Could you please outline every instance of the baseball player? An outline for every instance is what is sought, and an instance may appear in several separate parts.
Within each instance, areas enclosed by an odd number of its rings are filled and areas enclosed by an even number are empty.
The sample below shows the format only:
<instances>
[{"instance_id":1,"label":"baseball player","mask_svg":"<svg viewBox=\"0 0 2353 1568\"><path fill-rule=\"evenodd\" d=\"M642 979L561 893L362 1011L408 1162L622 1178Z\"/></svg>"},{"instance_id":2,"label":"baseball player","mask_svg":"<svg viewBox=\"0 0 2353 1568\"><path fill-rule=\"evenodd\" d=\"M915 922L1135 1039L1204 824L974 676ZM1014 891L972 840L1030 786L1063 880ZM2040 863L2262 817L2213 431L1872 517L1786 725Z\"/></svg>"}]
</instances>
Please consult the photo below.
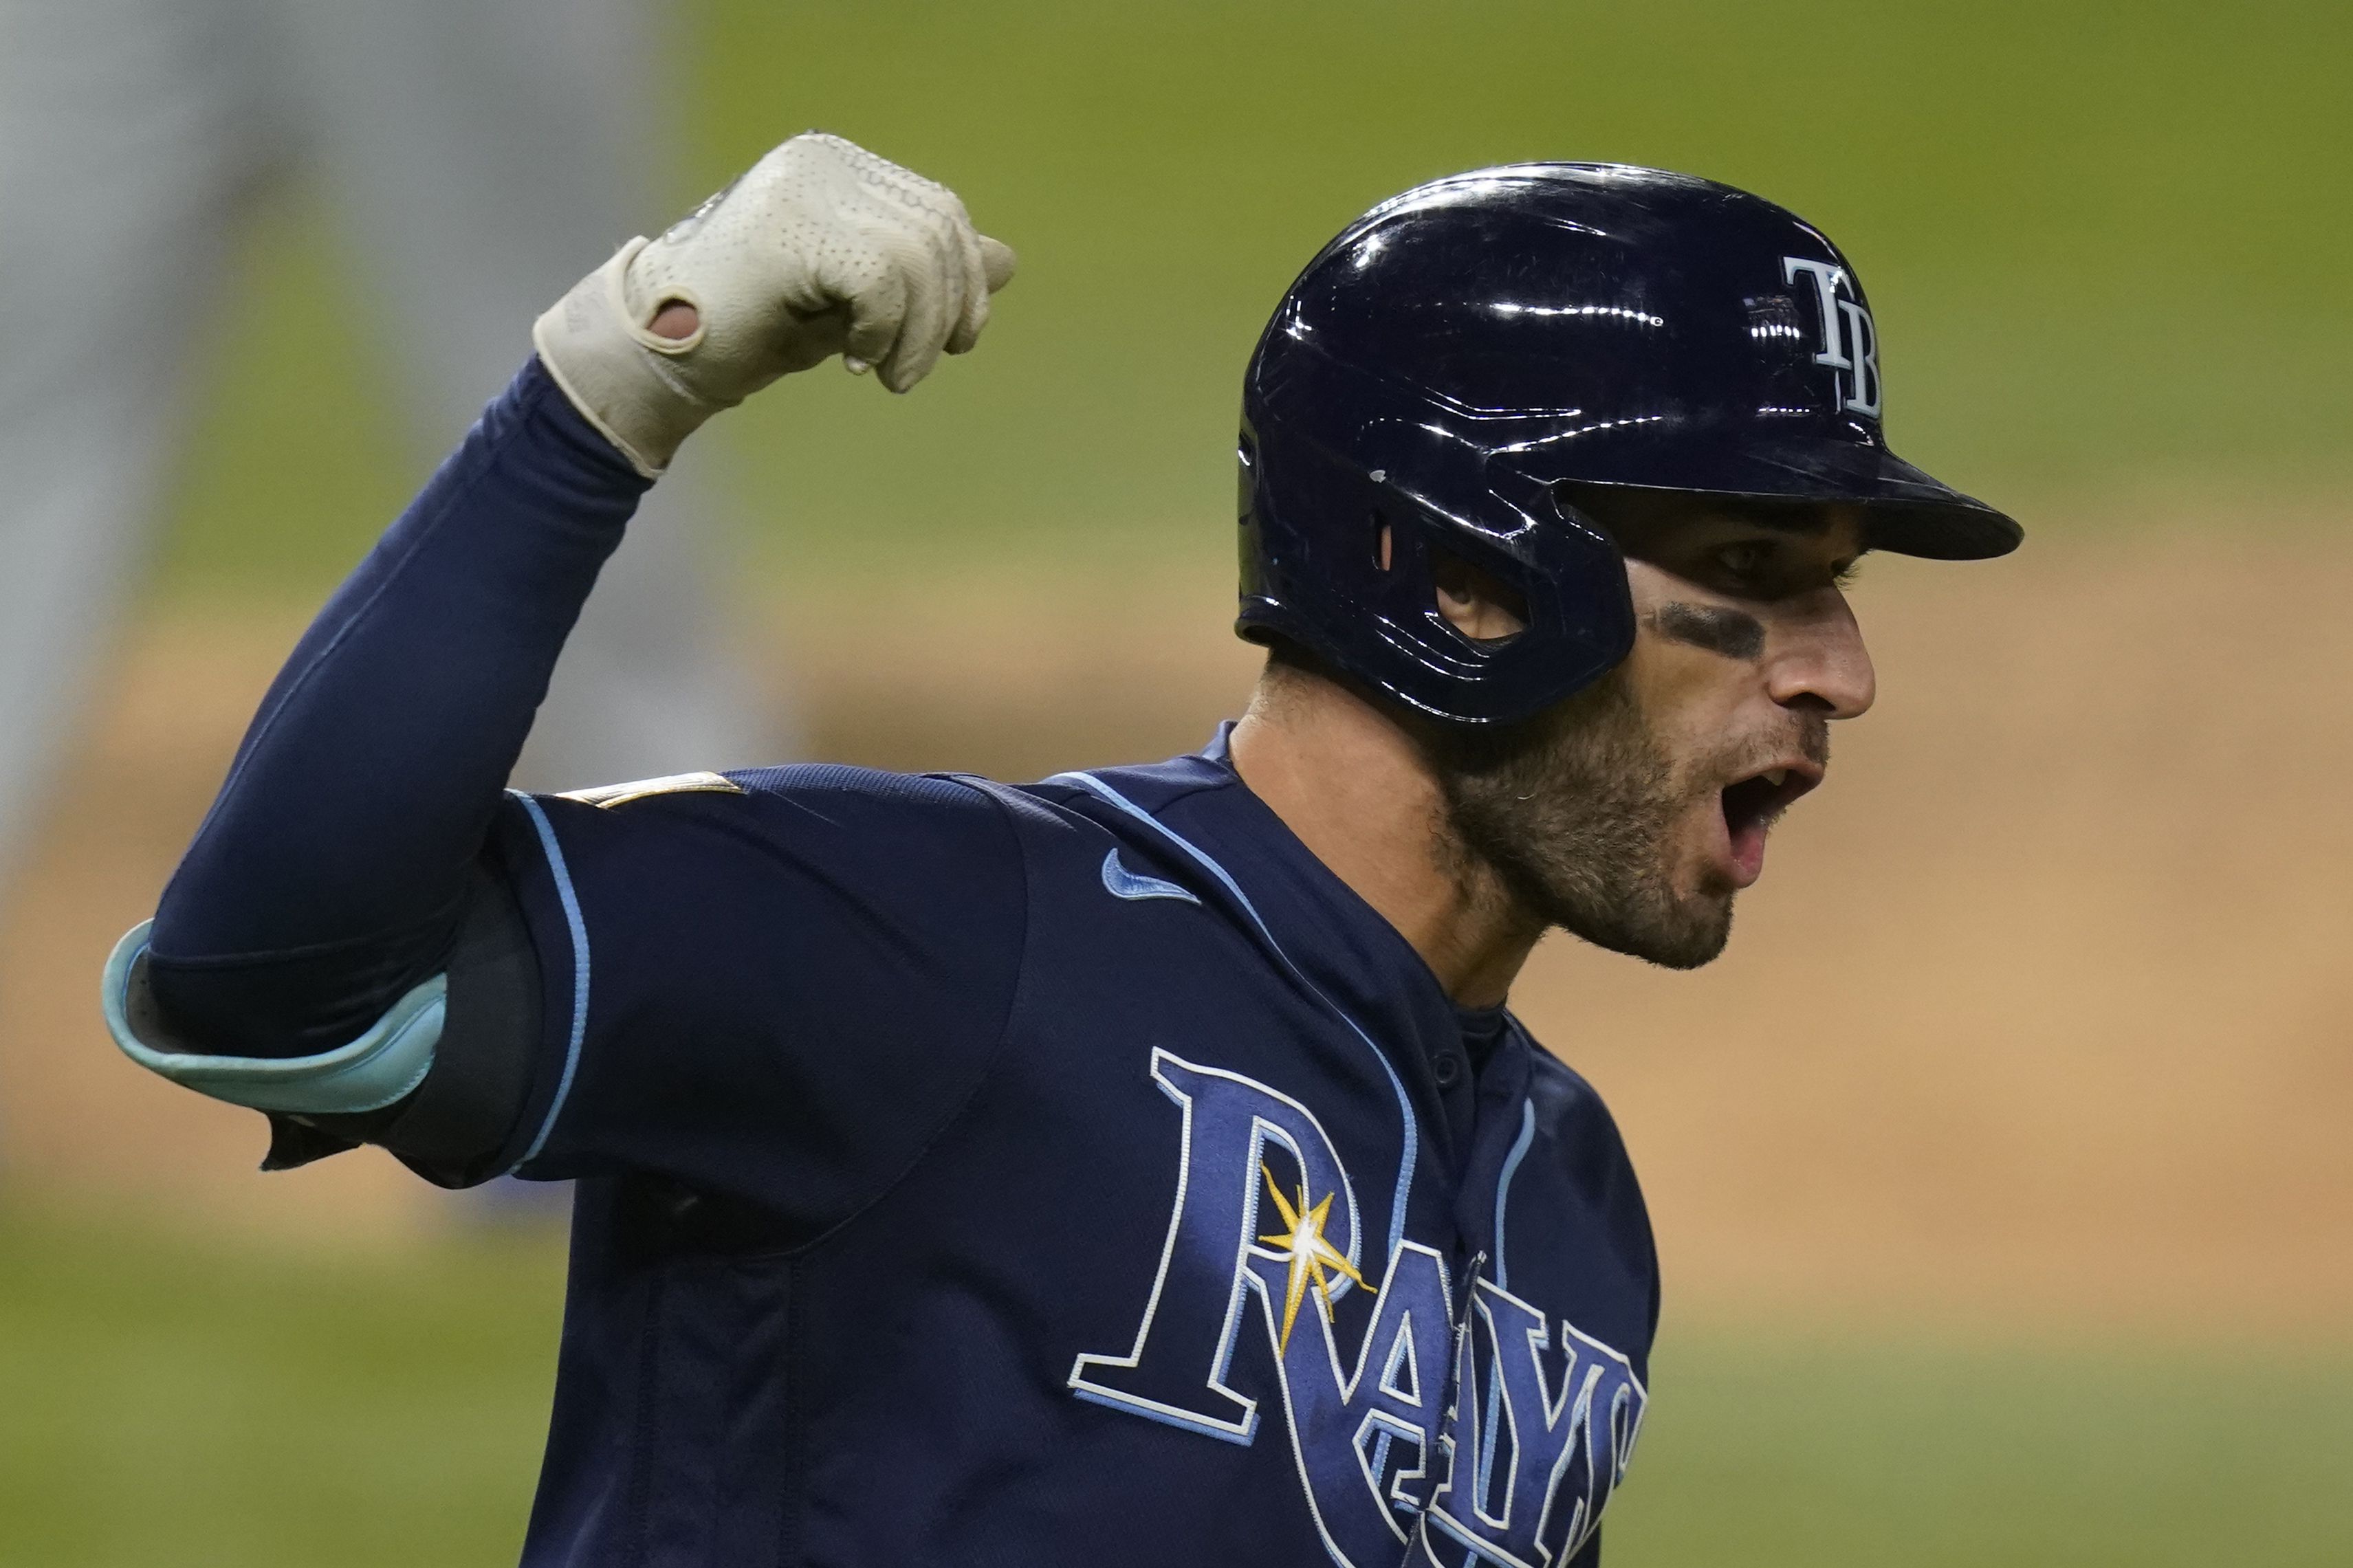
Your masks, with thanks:
<instances>
[{"instance_id":1,"label":"baseball player","mask_svg":"<svg viewBox=\"0 0 2353 1568\"><path fill-rule=\"evenodd\" d=\"M660 238L631 242L538 321L535 355L324 612L281 675L153 922L125 937L106 976L108 1016L125 1051L189 1088L269 1113L274 1167L373 1141L433 1181L577 1177L573 1265L551 1438L524 1555L528 1563L1588 1564L1642 1421L1659 1283L1642 1198L1609 1113L1504 1007L1514 973L1548 928L1676 968L1715 956L1777 815L1822 778L1829 725L1871 705L1873 674L1840 584L1868 549L1966 559L2011 549L2018 525L1894 458L1881 436L1878 342L1855 274L1820 232L1757 197L1692 177L1617 166L1532 163L1441 179L1374 208L1309 263L1262 335L1244 383L1240 631L1270 650L1250 710L1197 754L1020 784L818 766L688 774L542 798L501 789L566 632L638 499L696 426L777 378L837 354L900 392L976 341L1013 263L946 191L831 136L796 137Z\"/></svg>"}]
</instances>

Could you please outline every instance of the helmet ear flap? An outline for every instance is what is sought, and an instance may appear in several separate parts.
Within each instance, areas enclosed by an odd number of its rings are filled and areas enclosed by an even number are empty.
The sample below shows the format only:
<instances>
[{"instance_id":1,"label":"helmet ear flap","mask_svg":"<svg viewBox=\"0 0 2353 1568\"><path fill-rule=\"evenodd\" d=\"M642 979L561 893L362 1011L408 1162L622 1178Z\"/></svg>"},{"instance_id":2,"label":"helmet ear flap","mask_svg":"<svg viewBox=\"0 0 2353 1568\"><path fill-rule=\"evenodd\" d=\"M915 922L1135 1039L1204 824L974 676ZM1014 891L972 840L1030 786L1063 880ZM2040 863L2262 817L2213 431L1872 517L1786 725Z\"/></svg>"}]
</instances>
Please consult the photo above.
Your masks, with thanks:
<instances>
[{"instance_id":1,"label":"helmet ear flap","mask_svg":"<svg viewBox=\"0 0 2353 1568\"><path fill-rule=\"evenodd\" d=\"M1608 534L1557 499L1550 486L1493 465L1479 449L1388 424L1359 431L1351 445L1381 455L1371 468L1261 410L1239 443L1241 590L1237 632L1252 641L1285 637L1412 709L1459 723L1483 724L1521 720L1584 687L1625 657L1632 643L1632 616L1622 561ZM1473 637L1450 620L1438 599L1442 577L1468 586L1518 624L1503 637Z\"/></svg>"},{"instance_id":2,"label":"helmet ear flap","mask_svg":"<svg viewBox=\"0 0 2353 1568\"><path fill-rule=\"evenodd\" d=\"M1507 552L1497 551L1483 531L1439 511L1414 494L1383 486L1370 515L1382 576L1382 591L1375 607L1377 624L1390 645L1425 666L1456 679L1484 679L1495 660L1520 635L1482 638L1461 629L1447 614L1444 597L1511 604L1524 631L1530 589L1540 591Z\"/></svg>"},{"instance_id":3,"label":"helmet ear flap","mask_svg":"<svg viewBox=\"0 0 2353 1568\"><path fill-rule=\"evenodd\" d=\"M1526 716L1581 689L1623 658L1633 644L1632 607L1622 559L1609 535L1556 500L1549 487L1490 468L1474 502L1458 513L1398 489L1377 510L1392 532L1394 566L1376 619L1386 640L1429 675L1457 683L1451 698L1466 723L1505 721ZM1497 626L1501 635L1473 636L1447 615L1440 592L1457 599L1457 613Z\"/></svg>"}]
</instances>

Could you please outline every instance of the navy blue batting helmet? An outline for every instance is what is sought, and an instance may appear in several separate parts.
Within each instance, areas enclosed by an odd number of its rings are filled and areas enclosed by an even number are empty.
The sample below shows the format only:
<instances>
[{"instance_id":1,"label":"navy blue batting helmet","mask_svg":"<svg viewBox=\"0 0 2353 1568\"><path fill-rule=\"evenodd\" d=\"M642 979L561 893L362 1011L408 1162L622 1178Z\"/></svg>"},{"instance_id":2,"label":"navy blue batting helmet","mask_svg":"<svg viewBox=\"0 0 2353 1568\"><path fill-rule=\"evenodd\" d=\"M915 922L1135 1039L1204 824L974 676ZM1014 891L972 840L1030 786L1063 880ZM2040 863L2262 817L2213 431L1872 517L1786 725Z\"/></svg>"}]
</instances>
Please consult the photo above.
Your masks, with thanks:
<instances>
[{"instance_id":1,"label":"navy blue batting helmet","mask_svg":"<svg viewBox=\"0 0 2353 1568\"><path fill-rule=\"evenodd\" d=\"M2020 525L1894 457L1883 438L1877 331L1856 274L1827 237L1784 209L1736 189L1690 176L1622 165L1533 163L1485 169L1435 181L1379 205L1327 245L1293 283L1260 340L1246 374L1241 442L1241 636L1288 638L1413 709L1463 724L1514 721L1581 689L1626 657L1635 629L1621 556L1608 532L1574 505L1575 486L1635 487L1767 500L1856 502L1872 548L1949 559L1992 557L2016 547ZM1526 630L1494 644L1465 638L1436 609L1433 552L1480 567L1525 597Z\"/></svg>"}]
</instances>

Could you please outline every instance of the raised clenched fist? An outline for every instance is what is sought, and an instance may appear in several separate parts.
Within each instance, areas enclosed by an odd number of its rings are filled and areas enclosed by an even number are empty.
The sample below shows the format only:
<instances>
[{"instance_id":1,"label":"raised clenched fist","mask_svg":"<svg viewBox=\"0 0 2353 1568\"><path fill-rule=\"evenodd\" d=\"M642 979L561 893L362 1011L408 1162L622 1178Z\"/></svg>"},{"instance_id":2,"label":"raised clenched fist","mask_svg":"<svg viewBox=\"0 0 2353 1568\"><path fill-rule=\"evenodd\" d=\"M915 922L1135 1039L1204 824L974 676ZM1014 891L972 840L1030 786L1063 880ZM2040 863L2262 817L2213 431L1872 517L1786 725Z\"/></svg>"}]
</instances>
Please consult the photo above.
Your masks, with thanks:
<instances>
[{"instance_id":1,"label":"raised clenched fist","mask_svg":"<svg viewBox=\"0 0 2353 1568\"><path fill-rule=\"evenodd\" d=\"M840 353L854 371L871 367L892 391L906 392L945 353L969 351L988 319L990 295L1013 275L1012 250L977 233L955 193L831 134L811 132L790 139L655 240L633 239L541 316L533 334L541 356L573 403L649 477L660 473L688 433L778 377ZM691 309L692 329L681 338L654 331L655 318L680 305ZM662 326L690 319L673 309Z\"/></svg>"}]
</instances>

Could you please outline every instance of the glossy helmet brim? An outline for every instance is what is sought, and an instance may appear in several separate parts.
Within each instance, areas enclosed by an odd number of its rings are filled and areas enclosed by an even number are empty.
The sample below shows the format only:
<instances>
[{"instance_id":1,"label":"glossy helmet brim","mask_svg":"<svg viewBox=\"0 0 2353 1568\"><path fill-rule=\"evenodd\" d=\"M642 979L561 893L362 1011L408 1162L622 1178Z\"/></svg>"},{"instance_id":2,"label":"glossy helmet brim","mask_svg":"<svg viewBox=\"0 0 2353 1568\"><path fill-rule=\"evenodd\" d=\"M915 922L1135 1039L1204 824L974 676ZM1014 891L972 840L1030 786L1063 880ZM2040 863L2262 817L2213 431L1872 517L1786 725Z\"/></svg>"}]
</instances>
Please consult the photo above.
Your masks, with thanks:
<instances>
[{"instance_id":1,"label":"glossy helmet brim","mask_svg":"<svg viewBox=\"0 0 2353 1568\"><path fill-rule=\"evenodd\" d=\"M1912 556L1953 561L1993 558L2013 552L2022 541L2023 528L2006 513L1947 486L1884 449L1796 436L1695 449L1683 443L1619 441L1607 451L1580 451L1576 461L1546 460L1541 447L1515 452L1508 461L1526 476L1547 482L1718 496L1740 500L1853 504L1862 509L1867 547Z\"/></svg>"}]
</instances>

